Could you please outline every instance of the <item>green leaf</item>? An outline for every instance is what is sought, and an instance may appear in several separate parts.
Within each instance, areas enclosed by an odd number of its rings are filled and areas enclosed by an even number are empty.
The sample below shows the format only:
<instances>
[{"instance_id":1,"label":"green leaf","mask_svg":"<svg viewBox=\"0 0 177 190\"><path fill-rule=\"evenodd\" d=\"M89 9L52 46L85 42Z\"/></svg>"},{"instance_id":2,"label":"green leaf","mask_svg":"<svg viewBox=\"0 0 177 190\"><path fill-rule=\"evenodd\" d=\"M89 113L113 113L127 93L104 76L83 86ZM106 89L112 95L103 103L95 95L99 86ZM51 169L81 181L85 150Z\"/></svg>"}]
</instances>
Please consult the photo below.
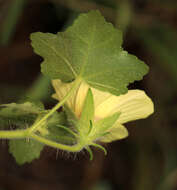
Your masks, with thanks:
<instances>
[{"instance_id":1,"label":"green leaf","mask_svg":"<svg viewBox=\"0 0 177 190\"><path fill-rule=\"evenodd\" d=\"M87 93L87 96L86 96L82 110L81 116L77 126L78 126L78 129L80 133L84 134L88 134L88 131L89 133L91 127L92 127L90 123L93 119L94 115L94 104L93 95L91 89L89 89Z\"/></svg>"},{"instance_id":2,"label":"green leaf","mask_svg":"<svg viewBox=\"0 0 177 190\"><path fill-rule=\"evenodd\" d=\"M60 79L64 82L69 82L79 77L80 77L91 86L104 91L108 91L116 95L119 95L128 91L127 86L136 80L141 80L143 76L148 72L148 67L134 56L129 54L121 48L122 42L122 34L120 30L115 29L111 23L107 23L102 15L97 11L91 11L86 14L81 14L71 27L70 27L64 32L55 34L36 32L31 35L32 45L35 52L44 58L44 60L41 66L43 74L47 75L53 79Z\"/></svg>"},{"instance_id":3,"label":"green leaf","mask_svg":"<svg viewBox=\"0 0 177 190\"><path fill-rule=\"evenodd\" d=\"M27 124L29 125L33 123L36 118L40 113L44 111L43 108L44 107L40 104L37 104L29 102L24 102L26 103L19 104L13 103L0 105L0 124L3 125L12 125L10 124L17 125L22 125Z\"/></svg>"},{"instance_id":4,"label":"green leaf","mask_svg":"<svg viewBox=\"0 0 177 190\"><path fill-rule=\"evenodd\" d=\"M17 163L21 165L22 164L26 163L26 162L30 163L31 162L35 159L39 158L40 157L40 153L42 150L44 145L36 141L29 139L31 140L23 140L20 139L16 140L10 140L9 143L9 151L14 157Z\"/></svg>"}]
</instances>

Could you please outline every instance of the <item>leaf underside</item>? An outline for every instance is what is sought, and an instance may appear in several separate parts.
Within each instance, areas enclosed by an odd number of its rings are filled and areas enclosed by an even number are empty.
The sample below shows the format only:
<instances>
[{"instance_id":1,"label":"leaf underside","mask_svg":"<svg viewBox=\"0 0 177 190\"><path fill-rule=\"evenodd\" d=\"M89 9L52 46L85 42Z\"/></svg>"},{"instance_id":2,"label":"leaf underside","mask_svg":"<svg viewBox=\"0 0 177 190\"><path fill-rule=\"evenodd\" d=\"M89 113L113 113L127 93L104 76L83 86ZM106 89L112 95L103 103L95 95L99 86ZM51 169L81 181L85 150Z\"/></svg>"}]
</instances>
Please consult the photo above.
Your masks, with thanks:
<instances>
[{"instance_id":1,"label":"leaf underside","mask_svg":"<svg viewBox=\"0 0 177 190\"><path fill-rule=\"evenodd\" d=\"M78 77L80 77L86 82L93 87L104 91L108 91L116 95L119 95L127 92L127 88L128 84L133 82L136 80L141 80L144 75L148 72L148 67L134 56L128 53L121 48L122 42L122 32L114 28L112 24L105 21L104 17L97 11L90 11L89 13L81 14L71 27L70 27L64 32L60 32L56 34L36 32L31 35L32 45L36 53L44 58L41 68L43 74L47 75L52 79L60 79L64 82L68 82L72 81Z\"/></svg>"},{"instance_id":2,"label":"leaf underside","mask_svg":"<svg viewBox=\"0 0 177 190\"><path fill-rule=\"evenodd\" d=\"M44 145L38 142L31 139L27 140L20 139L16 140L10 140L9 143L9 152L12 153L17 163L21 165L27 162L29 163L33 160L39 158L40 154L40 153L42 150Z\"/></svg>"},{"instance_id":3,"label":"leaf underside","mask_svg":"<svg viewBox=\"0 0 177 190\"><path fill-rule=\"evenodd\" d=\"M13 103L0 105L0 126L4 127L13 125L20 126L26 126L24 127L31 125L37 117L43 110L43 109L44 108L40 107L34 103L30 102L27 102L19 104Z\"/></svg>"}]
</instances>

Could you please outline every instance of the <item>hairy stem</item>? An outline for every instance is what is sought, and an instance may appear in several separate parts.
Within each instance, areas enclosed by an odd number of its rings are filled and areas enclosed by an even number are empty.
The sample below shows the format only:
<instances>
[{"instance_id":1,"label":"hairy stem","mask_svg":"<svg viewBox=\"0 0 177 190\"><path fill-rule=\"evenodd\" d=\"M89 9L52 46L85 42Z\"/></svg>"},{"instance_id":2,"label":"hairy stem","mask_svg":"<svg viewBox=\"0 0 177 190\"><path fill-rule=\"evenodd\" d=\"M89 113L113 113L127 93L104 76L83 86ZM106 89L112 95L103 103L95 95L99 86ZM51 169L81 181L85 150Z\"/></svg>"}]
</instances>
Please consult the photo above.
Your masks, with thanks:
<instances>
[{"instance_id":1,"label":"hairy stem","mask_svg":"<svg viewBox=\"0 0 177 190\"><path fill-rule=\"evenodd\" d=\"M59 149L68 151L73 152L77 152L81 150L82 150L83 146L79 143L74 145L69 146L71 145L66 145L55 142L42 137L37 135L33 133L29 136L32 138L38 141L54 148L58 148Z\"/></svg>"},{"instance_id":2,"label":"hairy stem","mask_svg":"<svg viewBox=\"0 0 177 190\"><path fill-rule=\"evenodd\" d=\"M72 152L77 152L83 149L84 148L80 143L70 146L71 145L66 145L55 142L47 139L43 137L37 135L33 133L33 132L29 134L28 129L24 129L26 130L20 130L8 131L2 130L4 131L0 131L0 138L3 139L18 139L31 138L37 140L37 141L42 143L48 146L52 146L51 147Z\"/></svg>"},{"instance_id":3,"label":"hairy stem","mask_svg":"<svg viewBox=\"0 0 177 190\"><path fill-rule=\"evenodd\" d=\"M2 139L6 139L21 138L26 138L27 136L27 130L13 130L15 131L9 130L1 130L0 133L0 138Z\"/></svg>"}]
</instances>

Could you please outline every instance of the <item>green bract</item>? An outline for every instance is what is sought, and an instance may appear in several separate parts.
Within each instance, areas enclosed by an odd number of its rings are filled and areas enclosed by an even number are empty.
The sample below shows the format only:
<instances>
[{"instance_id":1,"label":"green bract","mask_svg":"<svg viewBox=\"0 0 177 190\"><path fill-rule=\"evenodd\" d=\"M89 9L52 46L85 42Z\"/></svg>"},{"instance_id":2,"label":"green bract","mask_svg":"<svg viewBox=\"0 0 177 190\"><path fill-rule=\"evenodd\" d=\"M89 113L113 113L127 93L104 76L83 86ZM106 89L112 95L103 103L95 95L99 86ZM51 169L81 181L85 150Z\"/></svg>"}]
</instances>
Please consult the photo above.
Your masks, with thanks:
<instances>
[{"instance_id":1,"label":"green bract","mask_svg":"<svg viewBox=\"0 0 177 190\"><path fill-rule=\"evenodd\" d=\"M86 14L81 14L71 27L69 27L66 31L55 34L36 32L31 35L32 45L35 52L44 58L42 65L42 72L47 75L52 79L60 79L65 82L69 82L79 77L91 86L104 91L108 91L116 95L119 95L127 92L127 88L128 84L133 82L136 80L141 80L143 76L148 72L148 67L134 56L129 54L122 49L122 33L117 29L115 29L111 23L107 23L102 15L97 11L91 11Z\"/></svg>"},{"instance_id":2,"label":"green bract","mask_svg":"<svg viewBox=\"0 0 177 190\"><path fill-rule=\"evenodd\" d=\"M115 123L119 117L120 113L115 113L112 115L104 118L98 121L95 121L94 118L94 102L93 95L91 89L89 89L86 97L84 103L82 110L82 113L77 123L76 127L79 135L78 134L79 142L84 146L82 147L86 147L90 145L95 145L95 141L99 141L100 139L101 138L107 135L109 130Z\"/></svg>"}]
</instances>

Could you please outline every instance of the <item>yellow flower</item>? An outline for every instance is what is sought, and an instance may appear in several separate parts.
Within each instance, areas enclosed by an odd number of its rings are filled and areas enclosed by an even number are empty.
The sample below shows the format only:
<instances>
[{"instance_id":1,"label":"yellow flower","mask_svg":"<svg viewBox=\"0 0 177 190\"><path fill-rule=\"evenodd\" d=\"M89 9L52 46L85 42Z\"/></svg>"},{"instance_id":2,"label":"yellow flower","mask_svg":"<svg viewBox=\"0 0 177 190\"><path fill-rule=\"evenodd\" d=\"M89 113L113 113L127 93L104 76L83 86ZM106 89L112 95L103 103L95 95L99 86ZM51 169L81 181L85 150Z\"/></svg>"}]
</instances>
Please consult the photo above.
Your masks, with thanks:
<instances>
[{"instance_id":1,"label":"yellow flower","mask_svg":"<svg viewBox=\"0 0 177 190\"><path fill-rule=\"evenodd\" d=\"M113 95L107 92L105 92L92 88L88 85L86 83L82 82L78 88L74 93L71 98L66 101L67 106L72 110L76 117L80 117L85 98L87 94L88 89L91 88L93 96L95 109L94 117L94 121L96 121L112 115L117 112L121 113L118 119L114 125L109 129L109 133L102 137L101 137L100 141L105 142L110 142L114 140L118 140L127 137L128 133L127 129L123 125L123 124L133 120L142 119L147 117L154 112L154 108L153 103L150 98L146 95L144 91L140 90L129 90L126 94L118 96ZM73 84L71 83L63 83L59 80L53 80L52 83L54 88L57 93L52 96L58 100L62 100L63 98L68 92Z\"/></svg>"}]
</instances>

